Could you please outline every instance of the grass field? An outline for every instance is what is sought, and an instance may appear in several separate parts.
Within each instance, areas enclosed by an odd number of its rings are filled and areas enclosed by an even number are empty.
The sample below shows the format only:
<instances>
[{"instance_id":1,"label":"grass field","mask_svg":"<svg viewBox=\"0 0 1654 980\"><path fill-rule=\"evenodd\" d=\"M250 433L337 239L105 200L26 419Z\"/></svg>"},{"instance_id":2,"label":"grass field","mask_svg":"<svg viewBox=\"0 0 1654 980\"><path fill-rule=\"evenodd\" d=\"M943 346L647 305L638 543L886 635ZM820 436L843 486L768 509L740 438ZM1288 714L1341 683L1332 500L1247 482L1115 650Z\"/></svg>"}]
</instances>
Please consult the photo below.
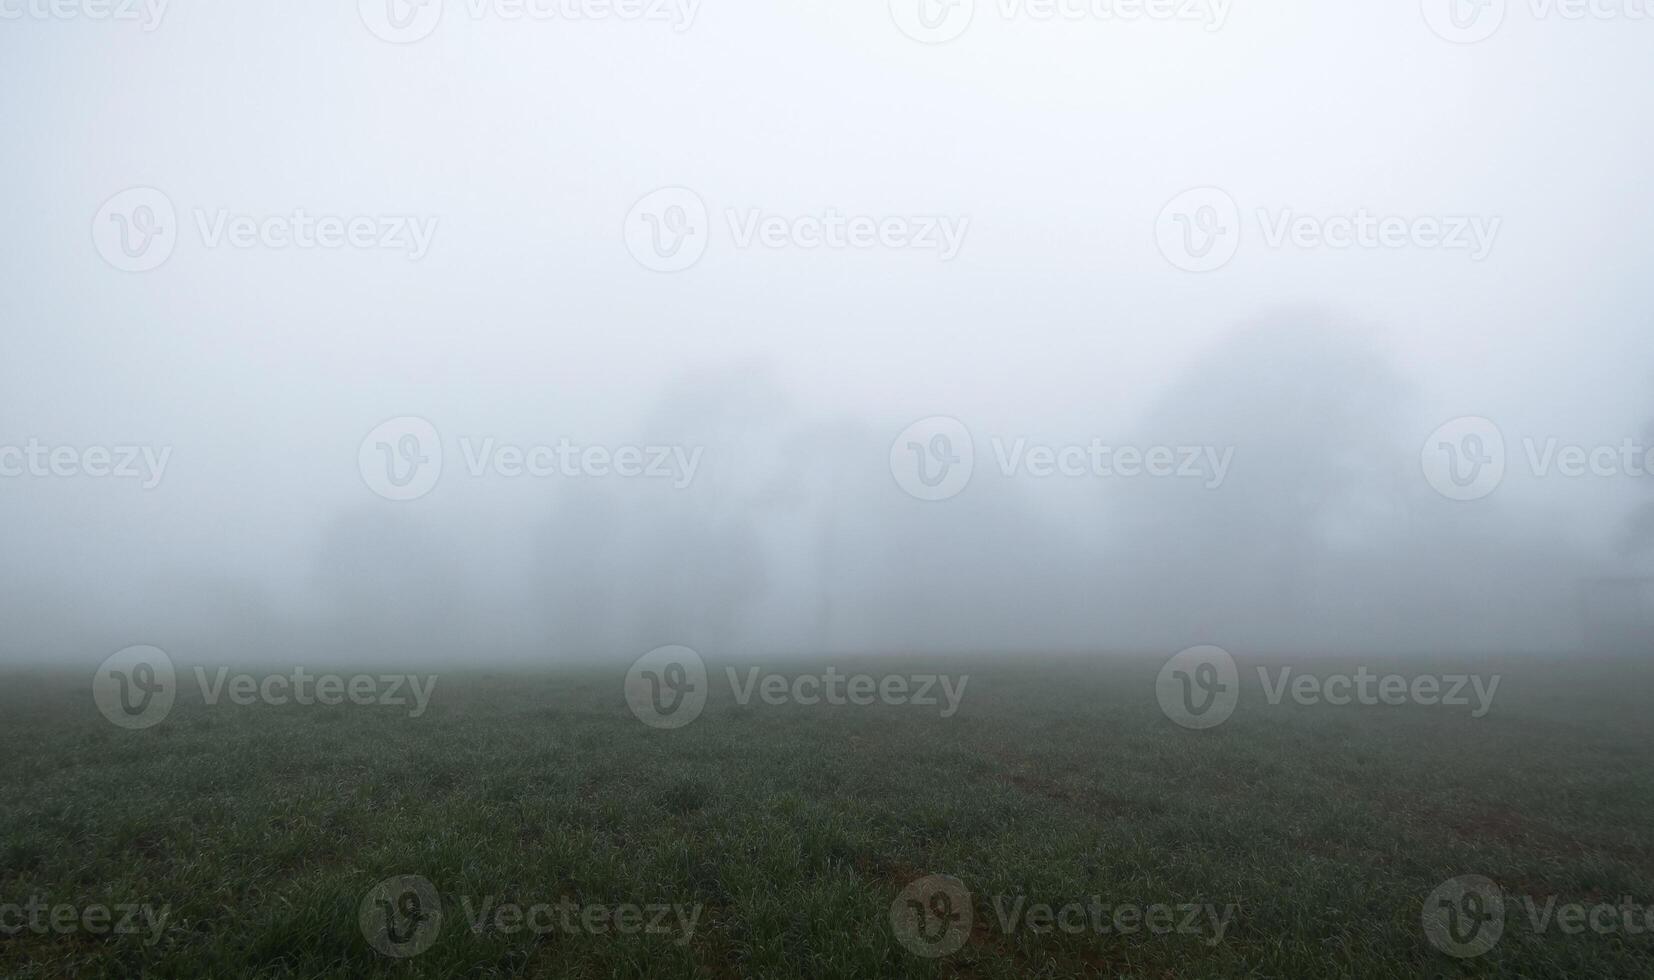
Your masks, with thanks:
<instances>
[{"instance_id":1,"label":"grass field","mask_svg":"<svg viewBox=\"0 0 1654 980\"><path fill-rule=\"evenodd\" d=\"M1637 929L1654 899L1654 714L1646 665L1510 662L1441 665L1501 675L1497 699L1483 718L1453 707L1268 704L1249 662L1235 715L1213 730L1191 731L1169 722L1154 694L1160 659L835 663L839 670L969 675L956 715L925 707L737 703L714 664L711 701L692 725L659 731L633 717L622 691L625 668L440 674L429 708L419 718L398 707L206 704L188 682L164 722L139 732L112 726L93 704L88 674L12 671L0 692L0 974L10 977L1071 977L1654 977L1654 936ZM1482 956L1450 957L1429 940L1420 917L1437 886L1463 875L1485 876L1504 897L1503 934ZM963 942L946 956L898 938L904 910L931 909ZM374 946L373 923L426 947L407 957ZM422 905L407 891L375 885L404 875L430 882ZM1615 907L1577 931L1566 905ZM931 875L950 875L964 891L938 900ZM101 905L133 928L114 932L86 907ZM825 669L825 662L774 667L787 675Z\"/></svg>"}]
</instances>

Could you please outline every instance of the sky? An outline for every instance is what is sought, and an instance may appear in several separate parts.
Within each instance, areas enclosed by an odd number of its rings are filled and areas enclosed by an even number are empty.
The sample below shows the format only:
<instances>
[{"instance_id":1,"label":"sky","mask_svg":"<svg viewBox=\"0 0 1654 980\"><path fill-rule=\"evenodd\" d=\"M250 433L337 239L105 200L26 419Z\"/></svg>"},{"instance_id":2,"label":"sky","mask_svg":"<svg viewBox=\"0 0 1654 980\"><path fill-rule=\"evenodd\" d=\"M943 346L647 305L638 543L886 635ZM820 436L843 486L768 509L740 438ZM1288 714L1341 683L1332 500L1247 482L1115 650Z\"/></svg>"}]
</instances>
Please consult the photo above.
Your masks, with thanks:
<instances>
[{"instance_id":1,"label":"sky","mask_svg":"<svg viewBox=\"0 0 1654 980\"><path fill-rule=\"evenodd\" d=\"M1628 543L1649 488L1623 465L1654 439L1649 61L1654 23L1638 0L1573 5L1035 2L441 2L215 4L0 0L0 210L0 633L0 657L81 662L142 641L222 659L296 646L308 656L377 658L423 643L430 658L555 660L685 642L748 650L1166 649L1223 640L1260 649L1578 647L1580 581L1649 571ZM1093 443L1232 460L1193 478L1095 473ZM1489 433L1504 441L1494 487L1437 483ZM502 443L551 460L562 441L599 451L568 473L514 476ZM920 476L971 444L969 482L940 500ZM1084 473L1031 474L1030 442L1085 457ZM1566 446L1626 449L1575 477L1555 469ZM612 472L633 449L675 471L659 479ZM151 476L93 475L132 448ZM424 455L425 492L383 478ZM29 463L29 446L72 451L63 466Z\"/></svg>"}]
</instances>

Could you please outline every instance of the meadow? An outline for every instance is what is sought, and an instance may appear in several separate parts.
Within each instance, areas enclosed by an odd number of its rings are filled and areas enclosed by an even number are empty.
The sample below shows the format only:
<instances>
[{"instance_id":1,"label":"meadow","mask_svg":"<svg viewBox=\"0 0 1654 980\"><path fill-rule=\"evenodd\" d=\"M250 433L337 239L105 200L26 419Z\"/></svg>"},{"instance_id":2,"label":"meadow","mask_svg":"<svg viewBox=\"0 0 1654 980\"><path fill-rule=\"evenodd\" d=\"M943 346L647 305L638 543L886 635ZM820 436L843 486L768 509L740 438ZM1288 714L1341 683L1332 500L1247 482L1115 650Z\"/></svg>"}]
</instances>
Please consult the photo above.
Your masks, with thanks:
<instances>
[{"instance_id":1,"label":"meadow","mask_svg":"<svg viewBox=\"0 0 1654 980\"><path fill-rule=\"evenodd\" d=\"M1206 731L1174 725L1156 698L1161 657L834 661L838 670L968 676L954 713L918 704L741 703L715 663L709 701L694 722L668 731L639 722L622 692L626 666L442 671L419 716L396 706L208 703L187 683L163 722L139 731L115 727L94 705L88 671L9 670L0 692L0 973L8 977L1131 977L1654 977L1654 791L1650 664L1507 659L1392 667L1402 673L1470 671L1502 679L1486 713L1442 705L1271 704L1250 660L1232 718ZM1467 875L1493 884L1503 905L1494 943L1466 957L1442 950L1422 921L1444 892L1466 916L1487 909L1451 889ZM787 676L823 670L826 660L767 665ZM1353 670L1331 661L1297 665L1297 672Z\"/></svg>"}]
</instances>

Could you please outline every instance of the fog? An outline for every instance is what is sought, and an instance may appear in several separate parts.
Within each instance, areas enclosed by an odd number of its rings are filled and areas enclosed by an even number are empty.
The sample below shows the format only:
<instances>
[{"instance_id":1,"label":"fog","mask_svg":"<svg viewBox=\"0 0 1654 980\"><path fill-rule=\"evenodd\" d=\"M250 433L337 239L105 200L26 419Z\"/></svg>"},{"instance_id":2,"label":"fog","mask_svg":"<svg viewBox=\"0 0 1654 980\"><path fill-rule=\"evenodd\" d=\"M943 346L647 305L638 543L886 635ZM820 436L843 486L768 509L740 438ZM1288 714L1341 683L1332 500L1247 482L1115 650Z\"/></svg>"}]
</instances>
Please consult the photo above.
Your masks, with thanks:
<instances>
[{"instance_id":1,"label":"fog","mask_svg":"<svg viewBox=\"0 0 1654 980\"><path fill-rule=\"evenodd\" d=\"M559 664L686 644L708 655L1163 653L1206 642L1260 654L1586 652L1648 644L1648 588L1597 582L1654 575L1654 495L1643 467L1654 435L1654 186L1649 179L1651 25L1546 19L1517 4L1493 39L1458 45L1434 33L1417 5L1229 4L1203 21L1034 18L980 1L967 31L939 45L905 36L898 4L704 2L688 23L614 17L513 19L450 2L429 35L399 44L375 36L373 4L177 2L155 23L38 18L0 20L0 264L0 658L90 666L129 644L155 644L187 662ZM1210 252L1176 243L1215 228L1240 235L1231 260L1203 271ZM297 245L323 217L374 228L334 246ZM118 251L153 230L163 253Z\"/></svg>"}]
</instances>

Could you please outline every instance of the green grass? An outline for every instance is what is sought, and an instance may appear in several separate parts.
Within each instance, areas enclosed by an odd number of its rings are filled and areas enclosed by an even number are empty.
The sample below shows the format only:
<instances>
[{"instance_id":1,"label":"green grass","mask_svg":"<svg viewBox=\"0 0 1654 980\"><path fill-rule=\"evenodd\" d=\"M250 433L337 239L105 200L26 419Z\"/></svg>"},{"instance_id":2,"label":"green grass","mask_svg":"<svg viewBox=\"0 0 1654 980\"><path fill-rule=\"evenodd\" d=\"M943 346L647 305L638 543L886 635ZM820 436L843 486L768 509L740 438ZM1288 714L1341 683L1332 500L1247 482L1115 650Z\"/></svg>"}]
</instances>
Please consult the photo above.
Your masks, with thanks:
<instances>
[{"instance_id":1,"label":"green grass","mask_svg":"<svg viewBox=\"0 0 1654 980\"><path fill-rule=\"evenodd\" d=\"M1248 665L1240 710L1218 729L1186 732L1162 716L1153 692L1159 661L1027 660L835 665L842 670L935 670L971 676L960 713L946 720L929 708L735 705L715 665L714 697L698 721L678 731L651 730L630 715L620 688L625 668L441 674L429 712L417 719L400 707L204 705L189 682L166 721L146 731L118 730L96 711L87 674L11 672L0 696L0 900L169 906L162 936L0 935L0 974L10 977L1117 977L1654 977L1654 935L1536 933L1512 900L1503 941L1480 959L1456 961L1429 945L1419 921L1425 896L1450 876L1484 874L1510 895L1654 904L1654 715L1648 666L1606 663L1558 667L1526 662L1469 665L1504 677L1488 717L1453 708L1268 706ZM1185 935L1003 932L993 906L1018 896L1035 903L1235 904L1235 920L1221 942ZM471 932L464 903L697 904L693 937ZM962 950L940 960L916 956L895 939L890 906L909 881L934 872L956 876L972 892L973 930ZM421 875L441 894L444 920L433 946L408 960L376 953L359 926L358 907L375 883L394 875ZM822 670L828 661L777 670Z\"/></svg>"}]
</instances>

